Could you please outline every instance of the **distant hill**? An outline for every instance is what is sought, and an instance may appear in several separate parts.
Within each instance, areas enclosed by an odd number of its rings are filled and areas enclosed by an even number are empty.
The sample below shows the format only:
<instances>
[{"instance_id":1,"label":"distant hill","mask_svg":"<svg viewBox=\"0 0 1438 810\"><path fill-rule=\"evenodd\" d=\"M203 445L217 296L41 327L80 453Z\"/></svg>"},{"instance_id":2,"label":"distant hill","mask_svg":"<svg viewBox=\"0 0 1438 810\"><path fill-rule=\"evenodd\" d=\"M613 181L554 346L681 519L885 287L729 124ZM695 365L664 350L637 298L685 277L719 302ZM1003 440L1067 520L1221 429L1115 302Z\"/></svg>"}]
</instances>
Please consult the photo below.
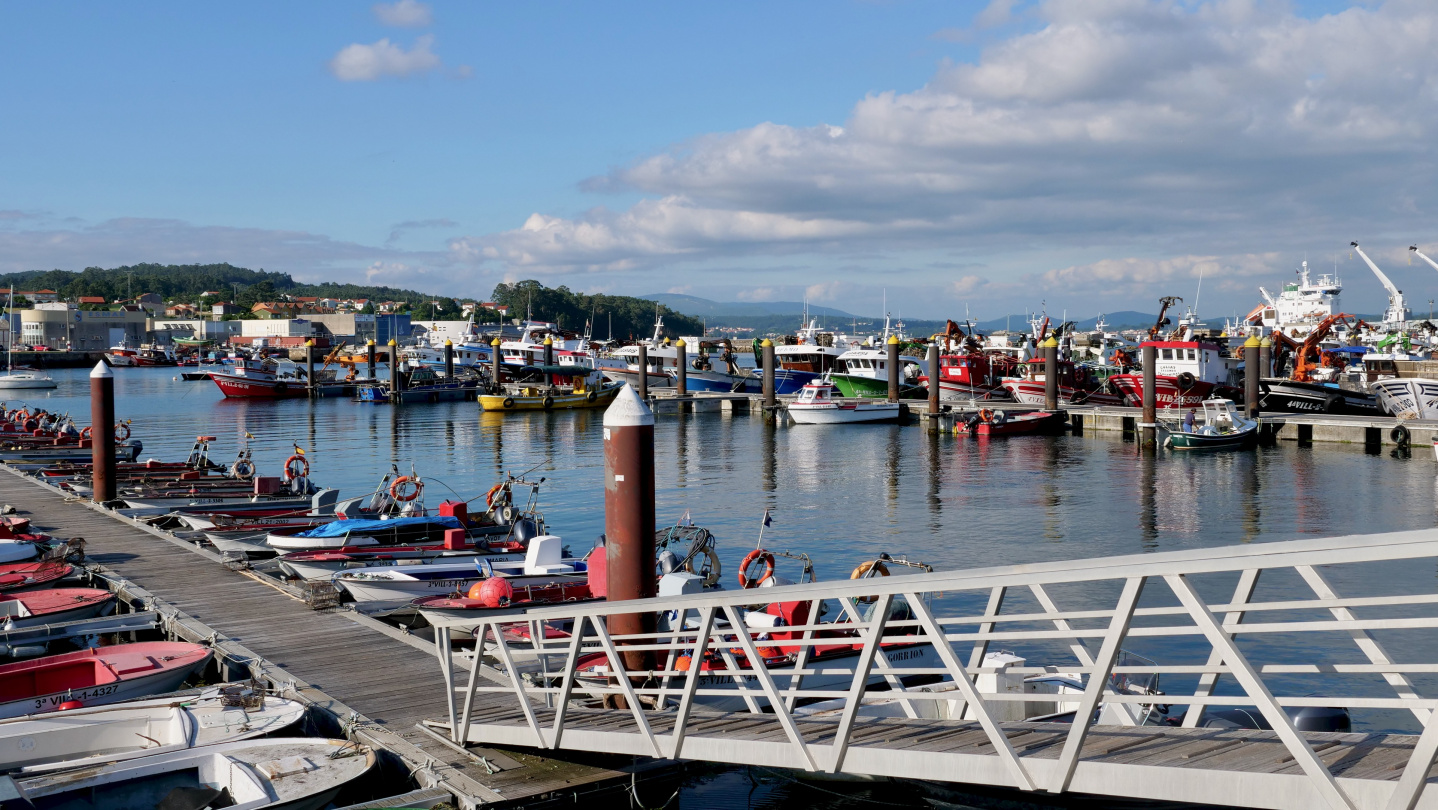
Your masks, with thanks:
<instances>
[{"instance_id":1,"label":"distant hill","mask_svg":"<svg viewBox=\"0 0 1438 810\"><path fill-rule=\"evenodd\" d=\"M739 317L758 317L776 315L802 315L805 305L801 302L718 302L694 296L678 294L651 294L638 297L659 303L676 312L696 317L709 318L734 316ZM809 304L808 308L811 315L848 318L854 318L852 314L836 309Z\"/></svg>"}]
</instances>

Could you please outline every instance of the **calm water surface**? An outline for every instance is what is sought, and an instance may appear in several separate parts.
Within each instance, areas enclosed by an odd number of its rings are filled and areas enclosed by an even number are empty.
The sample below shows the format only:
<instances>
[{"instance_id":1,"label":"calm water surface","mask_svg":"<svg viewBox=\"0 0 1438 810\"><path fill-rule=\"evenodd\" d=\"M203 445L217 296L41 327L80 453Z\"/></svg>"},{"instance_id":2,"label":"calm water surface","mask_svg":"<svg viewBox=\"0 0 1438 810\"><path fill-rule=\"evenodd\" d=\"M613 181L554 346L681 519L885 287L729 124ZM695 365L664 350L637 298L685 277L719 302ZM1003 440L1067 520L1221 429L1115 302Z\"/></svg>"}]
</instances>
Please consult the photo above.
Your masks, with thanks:
<instances>
[{"instance_id":1,"label":"calm water surface","mask_svg":"<svg viewBox=\"0 0 1438 810\"><path fill-rule=\"evenodd\" d=\"M914 426L770 427L756 417L702 414L659 417L656 428L658 522L674 522L686 513L717 536L728 579L745 553L754 547L765 509L774 517L764 545L812 555L820 579L846 578L855 565L884 551L922 561L943 570L1433 527L1437 521L1434 457L1423 447L1408 458L1366 454L1360 445L1281 446L1236 453L1144 456L1117 434L981 441L927 435ZM483 414L473 402L393 407L340 400L260 402L224 400L212 383L175 380L174 369L117 369L117 410L145 443L144 457L182 458L197 434L215 435L214 458L228 462L246 430L262 473L276 475L294 443L308 449L314 481L352 496L369 492L392 463L423 475L430 507L452 494L474 499L508 470L546 477L541 504L552 529L579 552L603 531L601 412ZM1338 592L1391 593L1433 588L1433 560L1334 572ZM88 421L87 371L58 370L59 391L24 401ZM1438 639L1380 636L1400 660L1433 661ZM1311 639L1269 638L1265 660L1311 661ZM1256 598L1312 598L1296 577L1262 580ZM1111 604L1114 592L1053 592L1064 608ZM1207 652L1185 644L1143 646L1138 652L1202 661ZM1033 663L1066 662L1061 647L1023 649ZM1403 717L1377 714L1358 720L1365 727L1406 727ZM702 807L716 786L705 782L680 799ZM1163 586L1150 586L1143 604L1177 604ZM1234 581L1216 578L1199 586L1217 599ZM1350 643L1324 660L1363 660ZM1330 681L1302 687L1317 694L1340 685ZM1384 695L1385 686L1366 683L1350 687ZM982 609L982 595L952 596ZM783 789L776 794L795 800L808 794ZM1017 596L1008 610L1026 606Z\"/></svg>"}]
</instances>

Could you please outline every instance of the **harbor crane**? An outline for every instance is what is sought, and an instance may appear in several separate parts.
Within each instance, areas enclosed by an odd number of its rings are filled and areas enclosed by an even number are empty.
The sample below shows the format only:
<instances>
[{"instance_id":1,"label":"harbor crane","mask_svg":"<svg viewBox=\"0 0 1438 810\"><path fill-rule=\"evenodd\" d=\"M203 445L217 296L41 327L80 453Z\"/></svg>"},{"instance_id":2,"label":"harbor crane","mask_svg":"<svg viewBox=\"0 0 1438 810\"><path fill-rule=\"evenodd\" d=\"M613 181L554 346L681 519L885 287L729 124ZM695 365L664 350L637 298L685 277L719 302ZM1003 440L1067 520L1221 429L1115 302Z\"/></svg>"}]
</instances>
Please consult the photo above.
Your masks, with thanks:
<instances>
[{"instance_id":1,"label":"harbor crane","mask_svg":"<svg viewBox=\"0 0 1438 810\"><path fill-rule=\"evenodd\" d=\"M1438 270L1438 263L1420 251L1417 245L1411 245L1410 250L1429 264L1436 270Z\"/></svg>"},{"instance_id":2,"label":"harbor crane","mask_svg":"<svg viewBox=\"0 0 1438 810\"><path fill-rule=\"evenodd\" d=\"M1382 324L1384 328L1401 331L1408 319L1409 313L1404 302L1403 294L1363 251L1357 242L1353 241L1351 245L1372 271L1378 278L1389 294L1389 303L1383 317Z\"/></svg>"}]
</instances>

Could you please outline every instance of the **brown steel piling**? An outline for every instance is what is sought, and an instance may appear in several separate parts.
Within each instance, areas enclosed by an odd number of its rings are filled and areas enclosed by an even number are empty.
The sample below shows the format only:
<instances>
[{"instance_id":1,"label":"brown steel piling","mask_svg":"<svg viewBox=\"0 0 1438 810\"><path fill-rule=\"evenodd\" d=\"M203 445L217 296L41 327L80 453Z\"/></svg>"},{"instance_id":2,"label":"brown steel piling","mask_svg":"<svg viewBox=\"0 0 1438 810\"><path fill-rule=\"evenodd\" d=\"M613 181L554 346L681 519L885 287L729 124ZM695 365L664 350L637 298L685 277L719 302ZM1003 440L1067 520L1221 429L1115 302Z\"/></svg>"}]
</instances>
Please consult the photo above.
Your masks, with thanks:
<instances>
[{"instance_id":1,"label":"brown steel piling","mask_svg":"<svg viewBox=\"0 0 1438 810\"><path fill-rule=\"evenodd\" d=\"M900 380L899 354L900 346L898 338L891 335L887 343L888 402L899 402Z\"/></svg>"},{"instance_id":2,"label":"brown steel piling","mask_svg":"<svg viewBox=\"0 0 1438 810\"><path fill-rule=\"evenodd\" d=\"M105 362L101 360L90 373L91 401L92 484L92 500L102 503L116 498L116 480L114 375Z\"/></svg>"},{"instance_id":3,"label":"brown steel piling","mask_svg":"<svg viewBox=\"0 0 1438 810\"><path fill-rule=\"evenodd\" d=\"M1157 442L1156 419L1156 369L1157 351L1153 345L1144 345L1141 350L1142 378L1142 421L1141 444L1145 447L1155 447Z\"/></svg>"},{"instance_id":4,"label":"brown steel piling","mask_svg":"<svg viewBox=\"0 0 1438 810\"><path fill-rule=\"evenodd\" d=\"M658 594L655 567L655 506L654 415L632 386L625 386L604 414L606 574L607 599L614 600L651 598ZM652 612L608 616L607 629L613 635L655 633L655 618ZM622 652L624 667L632 672L653 669L653 653L644 651Z\"/></svg>"},{"instance_id":5,"label":"brown steel piling","mask_svg":"<svg viewBox=\"0 0 1438 810\"><path fill-rule=\"evenodd\" d=\"M1045 409L1052 412L1058 410L1058 341L1051 335L1042 345L1045 371L1044 389L1045 393Z\"/></svg>"}]
</instances>

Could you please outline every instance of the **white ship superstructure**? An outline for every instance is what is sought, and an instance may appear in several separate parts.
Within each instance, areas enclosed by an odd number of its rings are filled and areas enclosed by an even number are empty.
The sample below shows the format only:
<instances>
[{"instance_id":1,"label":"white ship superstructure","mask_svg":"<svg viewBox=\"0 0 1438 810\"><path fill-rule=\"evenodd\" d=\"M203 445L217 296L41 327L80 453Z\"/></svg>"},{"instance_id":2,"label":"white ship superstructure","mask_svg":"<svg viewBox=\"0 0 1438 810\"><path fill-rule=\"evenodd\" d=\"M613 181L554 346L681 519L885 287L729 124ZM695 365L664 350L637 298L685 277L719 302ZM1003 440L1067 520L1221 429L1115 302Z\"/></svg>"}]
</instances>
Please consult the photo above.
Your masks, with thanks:
<instances>
[{"instance_id":1,"label":"white ship superstructure","mask_svg":"<svg viewBox=\"0 0 1438 810\"><path fill-rule=\"evenodd\" d=\"M1306 259L1298 272L1298 282L1284 285L1276 297L1262 287L1258 288L1266 301L1248 315L1244 322L1247 327L1261 327L1261 334L1268 334L1276 330L1300 342L1325 318L1341 310L1340 304L1341 282L1336 275L1323 274L1315 280L1311 277Z\"/></svg>"}]
</instances>

